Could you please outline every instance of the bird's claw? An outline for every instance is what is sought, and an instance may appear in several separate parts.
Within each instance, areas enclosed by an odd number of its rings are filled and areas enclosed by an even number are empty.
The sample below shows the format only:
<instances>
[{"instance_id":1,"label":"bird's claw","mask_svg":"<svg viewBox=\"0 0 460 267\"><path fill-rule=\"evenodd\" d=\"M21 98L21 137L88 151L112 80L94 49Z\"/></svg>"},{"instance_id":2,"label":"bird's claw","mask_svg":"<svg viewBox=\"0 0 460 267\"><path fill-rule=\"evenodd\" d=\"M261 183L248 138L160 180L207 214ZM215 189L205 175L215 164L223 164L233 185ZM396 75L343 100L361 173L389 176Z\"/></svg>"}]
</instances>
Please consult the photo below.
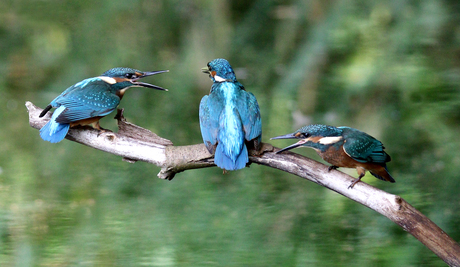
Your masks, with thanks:
<instances>
[{"instance_id":1,"label":"bird's claw","mask_svg":"<svg viewBox=\"0 0 460 267\"><path fill-rule=\"evenodd\" d=\"M329 172L334 169L335 170L339 168L340 167L332 165L328 167L328 172Z\"/></svg>"},{"instance_id":2,"label":"bird's claw","mask_svg":"<svg viewBox=\"0 0 460 267\"><path fill-rule=\"evenodd\" d=\"M357 179L351 183L348 187L348 189L352 189L356 183L357 184L359 181L360 183L360 179Z\"/></svg>"}]
</instances>

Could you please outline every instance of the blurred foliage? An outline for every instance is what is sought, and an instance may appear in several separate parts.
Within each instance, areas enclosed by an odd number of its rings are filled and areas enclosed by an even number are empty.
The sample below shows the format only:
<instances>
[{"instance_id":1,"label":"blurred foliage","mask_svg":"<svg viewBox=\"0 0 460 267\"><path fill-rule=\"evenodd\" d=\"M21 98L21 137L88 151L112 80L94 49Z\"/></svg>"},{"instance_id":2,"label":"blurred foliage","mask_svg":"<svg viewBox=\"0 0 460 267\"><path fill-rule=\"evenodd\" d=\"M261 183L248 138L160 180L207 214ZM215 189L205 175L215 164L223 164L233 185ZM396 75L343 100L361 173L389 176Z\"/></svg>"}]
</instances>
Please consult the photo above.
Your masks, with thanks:
<instances>
[{"instance_id":1,"label":"blurred foliage","mask_svg":"<svg viewBox=\"0 0 460 267\"><path fill-rule=\"evenodd\" d=\"M302 266L444 266L443 262L416 240L384 217L335 193L287 174L261 166L224 174L217 168L188 171L167 182L155 178L159 168L145 163L127 164L117 157L67 141L52 145L41 140L37 131L28 126L24 101L30 101L43 107L67 87L85 78L96 76L112 67L125 66L147 71L169 69L170 73L155 76L146 80L171 90L167 93L138 88L131 89L121 103L128 120L171 140L177 145L201 143L197 109L201 97L209 92L211 81L199 70L211 60L220 56L229 60L246 89L256 95L261 108L265 141L310 123L345 125L363 130L383 141L393 160L388 167L398 183L388 184L366 175L364 181L404 198L427 215L456 240L460 240L460 195L456 192L460 181L457 168L460 164L460 127L460 3L452 0L377 1L351 0L322 1L318 0L196 1L173 0L167 1L113 1L1 0L0 8L0 115L3 122L0 133L0 265L6 266ZM103 127L116 129L111 115L101 121ZM313 150L295 151L319 159ZM275 146L286 146L290 141L276 141ZM354 170L343 170L355 176Z\"/></svg>"}]
</instances>

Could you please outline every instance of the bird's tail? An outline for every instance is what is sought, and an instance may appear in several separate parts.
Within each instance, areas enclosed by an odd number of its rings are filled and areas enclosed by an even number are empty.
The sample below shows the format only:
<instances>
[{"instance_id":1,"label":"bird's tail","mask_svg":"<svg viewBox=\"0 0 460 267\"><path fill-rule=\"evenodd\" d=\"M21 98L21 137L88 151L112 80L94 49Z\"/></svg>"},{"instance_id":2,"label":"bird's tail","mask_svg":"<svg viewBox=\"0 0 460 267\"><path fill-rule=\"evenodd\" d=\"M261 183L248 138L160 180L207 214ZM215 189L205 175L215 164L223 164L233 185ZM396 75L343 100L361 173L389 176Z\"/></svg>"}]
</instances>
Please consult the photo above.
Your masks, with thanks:
<instances>
[{"instance_id":1,"label":"bird's tail","mask_svg":"<svg viewBox=\"0 0 460 267\"><path fill-rule=\"evenodd\" d=\"M44 126L40 129L40 135L43 140L48 141L52 143L56 143L62 141L65 137L67 134L70 127L70 124L66 124L58 123L57 124L56 119L65 109L64 105L60 107L54 112L49 122Z\"/></svg>"},{"instance_id":2,"label":"bird's tail","mask_svg":"<svg viewBox=\"0 0 460 267\"><path fill-rule=\"evenodd\" d=\"M370 169L370 173L377 178L381 180L388 181L392 183L396 182L395 181L394 178L390 175L386 166L380 166L382 167L377 169L371 170Z\"/></svg>"},{"instance_id":3,"label":"bird's tail","mask_svg":"<svg viewBox=\"0 0 460 267\"><path fill-rule=\"evenodd\" d=\"M246 144L243 144L243 148L242 148L241 152L235 160L233 160L228 156L224 153L223 147L225 147L221 144L218 144L216 149L214 161L217 166L223 169L228 170L236 170L244 168L248 162L249 161L248 157L248 153L247 149Z\"/></svg>"},{"instance_id":4,"label":"bird's tail","mask_svg":"<svg viewBox=\"0 0 460 267\"><path fill-rule=\"evenodd\" d=\"M218 143L216 148L214 161L217 166L226 170L236 170L244 168L248 160L248 151L245 143L244 130L239 113L236 108L230 109L225 108L219 118L219 132L217 137Z\"/></svg>"}]
</instances>

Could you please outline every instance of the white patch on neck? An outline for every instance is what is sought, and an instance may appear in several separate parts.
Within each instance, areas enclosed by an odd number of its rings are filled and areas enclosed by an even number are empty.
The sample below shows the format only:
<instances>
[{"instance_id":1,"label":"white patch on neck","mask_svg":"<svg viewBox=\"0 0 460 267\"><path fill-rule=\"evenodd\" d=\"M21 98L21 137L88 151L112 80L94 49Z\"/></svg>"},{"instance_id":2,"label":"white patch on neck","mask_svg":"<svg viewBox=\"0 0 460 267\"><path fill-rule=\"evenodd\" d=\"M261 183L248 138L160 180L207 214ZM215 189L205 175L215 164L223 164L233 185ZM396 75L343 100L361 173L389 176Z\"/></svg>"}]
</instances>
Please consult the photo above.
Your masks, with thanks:
<instances>
[{"instance_id":1,"label":"white patch on neck","mask_svg":"<svg viewBox=\"0 0 460 267\"><path fill-rule=\"evenodd\" d=\"M125 92L127 92L125 91L131 87L127 87L121 90L119 90L119 94L124 95Z\"/></svg>"},{"instance_id":2,"label":"white patch on neck","mask_svg":"<svg viewBox=\"0 0 460 267\"><path fill-rule=\"evenodd\" d=\"M324 137L319 140L319 143L324 145L328 145L333 144L343 139L343 137L341 136L338 136L334 137Z\"/></svg>"},{"instance_id":3,"label":"white patch on neck","mask_svg":"<svg viewBox=\"0 0 460 267\"><path fill-rule=\"evenodd\" d=\"M104 76L99 76L96 78L98 78L108 83L109 84L113 84L117 83L115 79L110 77Z\"/></svg>"},{"instance_id":4,"label":"white patch on neck","mask_svg":"<svg viewBox=\"0 0 460 267\"><path fill-rule=\"evenodd\" d=\"M217 75L216 75L212 78L216 79L214 80L218 82L223 82L227 81L227 80Z\"/></svg>"}]
</instances>

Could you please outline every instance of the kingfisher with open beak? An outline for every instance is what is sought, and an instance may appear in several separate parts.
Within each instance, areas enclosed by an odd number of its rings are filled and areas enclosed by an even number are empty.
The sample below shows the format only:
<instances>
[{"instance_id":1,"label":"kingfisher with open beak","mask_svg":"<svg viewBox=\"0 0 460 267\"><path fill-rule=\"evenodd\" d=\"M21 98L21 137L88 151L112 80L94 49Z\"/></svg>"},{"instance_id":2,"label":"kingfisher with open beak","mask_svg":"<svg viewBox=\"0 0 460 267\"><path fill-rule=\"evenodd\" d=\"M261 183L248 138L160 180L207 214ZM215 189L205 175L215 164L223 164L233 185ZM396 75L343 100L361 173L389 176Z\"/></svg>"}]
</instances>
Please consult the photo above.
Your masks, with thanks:
<instances>
[{"instance_id":1,"label":"kingfisher with open beak","mask_svg":"<svg viewBox=\"0 0 460 267\"><path fill-rule=\"evenodd\" d=\"M69 128L79 125L90 125L99 130L103 130L99 124L99 120L116 109L127 89L131 87L143 87L166 91L167 89L154 85L138 81L140 79L149 76L169 71L167 70L148 72L143 72L135 69L119 67L111 69L105 72L100 76L86 79L70 87L52 101L41 113L38 117L42 117L52 108L56 108L49 122L40 129L40 135L43 140L53 143L57 143L64 139L68 132Z\"/></svg>"}]
</instances>

